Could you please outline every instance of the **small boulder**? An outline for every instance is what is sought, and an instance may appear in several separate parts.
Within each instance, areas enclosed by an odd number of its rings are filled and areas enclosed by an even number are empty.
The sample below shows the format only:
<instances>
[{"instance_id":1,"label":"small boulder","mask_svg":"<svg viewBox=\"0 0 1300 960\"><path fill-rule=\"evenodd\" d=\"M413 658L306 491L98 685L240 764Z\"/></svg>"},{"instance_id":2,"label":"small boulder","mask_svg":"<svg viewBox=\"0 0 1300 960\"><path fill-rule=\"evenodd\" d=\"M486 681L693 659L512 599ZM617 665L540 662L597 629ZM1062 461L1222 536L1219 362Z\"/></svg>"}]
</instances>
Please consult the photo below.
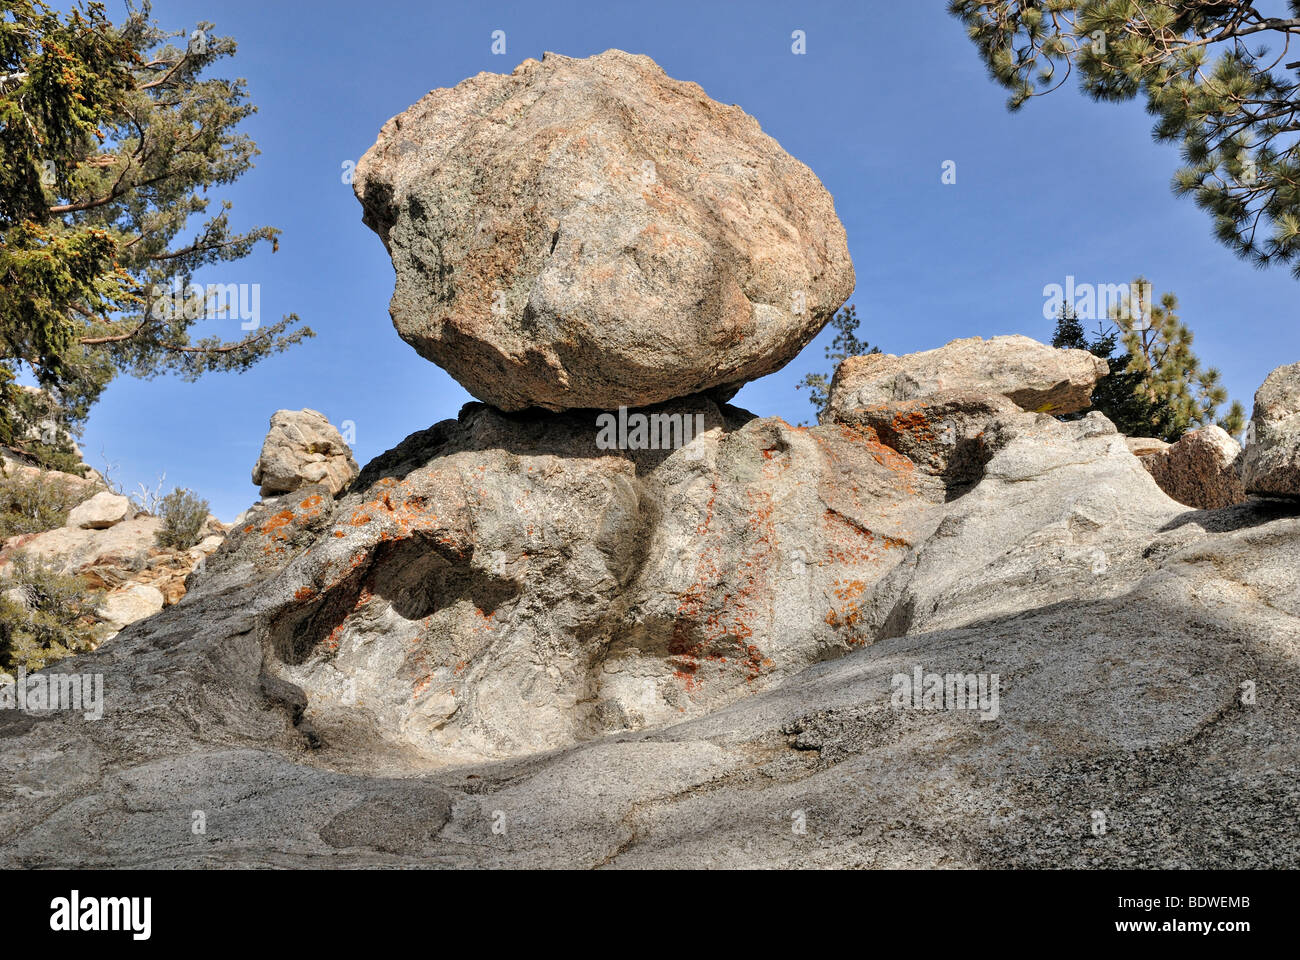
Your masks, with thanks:
<instances>
[{"instance_id":1,"label":"small boulder","mask_svg":"<svg viewBox=\"0 0 1300 960\"><path fill-rule=\"evenodd\" d=\"M104 491L96 494L71 510L65 526L83 529L106 529L124 520L130 511L130 502L127 497Z\"/></svg>"},{"instance_id":2,"label":"small boulder","mask_svg":"<svg viewBox=\"0 0 1300 960\"><path fill-rule=\"evenodd\" d=\"M204 555L210 554L220 547L225 538L221 535L214 534L206 537L199 542L193 549Z\"/></svg>"},{"instance_id":3,"label":"small boulder","mask_svg":"<svg viewBox=\"0 0 1300 960\"><path fill-rule=\"evenodd\" d=\"M989 394L1006 396L1023 410L1061 415L1087 409L1095 383L1109 371L1105 361L1086 351L1056 349L1022 335L998 336L987 340L977 337L954 340L941 348L907 355L873 354L848 357L839 365L831 385L828 413L831 420L851 420L855 409L926 398L938 394Z\"/></svg>"},{"instance_id":4,"label":"small boulder","mask_svg":"<svg viewBox=\"0 0 1300 960\"><path fill-rule=\"evenodd\" d=\"M1239 466L1246 492L1262 496L1300 498L1300 362L1278 368L1272 372L1256 394L1251 424L1247 434L1247 443Z\"/></svg>"},{"instance_id":5,"label":"small boulder","mask_svg":"<svg viewBox=\"0 0 1300 960\"><path fill-rule=\"evenodd\" d=\"M1184 505L1198 509L1217 509L1244 502L1247 498L1243 483L1234 468L1242 447L1225 431L1216 425L1210 425L1187 433L1164 451L1141 457L1142 463L1167 495Z\"/></svg>"},{"instance_id":6,"label":"small boulder","mask_svg":"<svg viewBox=\"0 0 1300 960\"><path fill-rule=\"evenodd\" d=\"M154 586L146 584L134 584L106 595L99 608L99 619L117 630L121 629L126 625L160 612L165 606L165 595Z\"/></svg>"},{"instance_id":7,"label":"small boulder","mask_svg":"<svg viewBox=\"0 0 1300 960\"><path fill-rule=\"evenodd\" d=\"M252 482L260 486L262 497L291 492L312 484L323 484L334 494L338 494L359 474L359 468L342 436L323 414L308 408L299 411L281 410L274 414L258 460L253 469Z\"/></svg>"}]
</instances>

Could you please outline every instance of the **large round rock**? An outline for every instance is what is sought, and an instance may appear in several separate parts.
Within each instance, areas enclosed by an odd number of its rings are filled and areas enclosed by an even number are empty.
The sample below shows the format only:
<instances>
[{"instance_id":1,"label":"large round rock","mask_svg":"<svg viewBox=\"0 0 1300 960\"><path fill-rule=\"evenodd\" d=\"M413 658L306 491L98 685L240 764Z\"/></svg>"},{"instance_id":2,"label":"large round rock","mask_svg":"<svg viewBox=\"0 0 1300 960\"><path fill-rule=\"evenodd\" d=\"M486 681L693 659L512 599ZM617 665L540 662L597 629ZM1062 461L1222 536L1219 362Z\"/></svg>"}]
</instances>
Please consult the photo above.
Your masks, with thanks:
<instances>
[{"instance_id":1,"label":"large round rock","mask_svg":"<svg viewBox=\"0 0 1300 960\"><path fill-rule=\"evenodd\" d=\"M389 122L355 169L354 186L368 224L380 234L393 260L397 279L390 308L395 328L421 355L441 365L477 397L505 410L642 406L714 388L732 389L785 365L819 331L854 288L854 273L831 197L814 174L787 153L738 107L715 103L696 84L672 80L649 58L613 50L584 60L550 54L525 61L509 75L482 73L449 89L436 89Z\"/></svg>"}]
</instances>

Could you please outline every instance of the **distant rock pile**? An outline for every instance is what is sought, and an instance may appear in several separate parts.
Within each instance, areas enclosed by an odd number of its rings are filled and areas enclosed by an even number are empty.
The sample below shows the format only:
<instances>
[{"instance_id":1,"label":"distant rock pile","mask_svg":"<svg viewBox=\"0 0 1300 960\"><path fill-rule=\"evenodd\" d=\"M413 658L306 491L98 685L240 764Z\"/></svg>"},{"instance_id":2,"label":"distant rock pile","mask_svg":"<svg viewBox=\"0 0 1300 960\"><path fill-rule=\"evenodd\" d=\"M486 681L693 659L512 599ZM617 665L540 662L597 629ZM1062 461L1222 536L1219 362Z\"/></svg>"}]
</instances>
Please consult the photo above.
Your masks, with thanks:
<instances>
[{"instance_id":1,"label":"distant rock pile","mask_svg":"<svg viewBox=\"0 0 1300 960\"><path fill-rule=\"evenodd\" d=\"M1091 404L1091 392L1097 380L1109 372L1105 361L1084 350L1058 350L1020 335L994 337L988 340L977 337L955 340L940 348L901 357L888 354L871 354L846 358L838 367L833 380L829 408L833 420L851 418L852 411L882 408L889 404L950 395L1002 395L1023 410L1061 415L1086 409Z\"/></svg>"},{"instance_id":2,"label":"distant rock pile","mask_svg":"<svg viewBox=\"0 0 1300 960\"><path fill-rule=\"evenodd\" d=\"M1129 449L1140 458L1165 493L1179 502L1198 509L1214 510L1246 502L1250 496L1300 500L1300 363L1274 369L1256 395L1252 420L1248 429L1244 448L1220 427L1212 425L1189 431L1173 444L1150 438L1127 438Z\"/></svg>"},{"instance_id":3,"label":"distant rock pile","mask_svg":"<svg viewBox=\"0 0 1300 960\"><path fill-rule=\"evenodd\" d=\"M638 407L715 389L724 400L742 384L780 368L817 334L855 287L845 234L826 189L808 168L790 156L738 107L713 102L696 84L672 80L650 58L613 50L583 60L549 54L525 62L508 75L482 73L450 89L435 90L389 122L355 169L354 187L367 223L384 239L397 275L390 310L396 330L423 356L441 365L475 396L503 410Z\"/></svg>"},{"instance_id":4,"label":"distant rock pile","mask_svg":"<svg viewBox=\"0 0 1300 960\"><path fill-rule=\"evenodd\" d=\"M1142 461L1163 491L1178 502L1200 509L1217 509L1245 502L1246 493L1237 469L1237 462L1242 453L1242 447L1222 428L1212 424L1187 433L1175 443L1142 456Z\"/></svg>"},{"instance_id":5,"label":"distant rock pile","mask_svg":"<svg viewBox=\"0 0 1300 960\"><path fill-rule=\"evenodd\" d=\"M127 497L104 488L100 480L8 462L4 466L4 477L42 484L63 484L88 496L70 511L61 527L9 537L0 547L0 587L10 575L11 562L20 553L55 571L76 575L89 591L102 591L94 618L93 633L96 642L108 641L127 625L150 616L179 601L185 595L188 576L221 544L226 529L215 516L209 515L202 526L200 541L188 550L159 546L156 539L164 524L163 518L139 511Z\"/></svg>"}]
</instances>

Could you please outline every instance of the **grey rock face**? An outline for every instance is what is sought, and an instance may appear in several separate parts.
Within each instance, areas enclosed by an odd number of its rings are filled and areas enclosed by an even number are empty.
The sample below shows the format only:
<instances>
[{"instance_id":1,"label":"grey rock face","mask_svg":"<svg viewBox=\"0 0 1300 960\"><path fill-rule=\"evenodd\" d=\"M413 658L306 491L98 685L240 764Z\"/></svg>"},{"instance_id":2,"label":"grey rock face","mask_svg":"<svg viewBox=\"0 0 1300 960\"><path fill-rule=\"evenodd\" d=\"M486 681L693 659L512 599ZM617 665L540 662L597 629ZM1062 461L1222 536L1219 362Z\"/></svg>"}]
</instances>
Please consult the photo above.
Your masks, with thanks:
<instances>
[{"instance_id":1,"label":"grey rock face","mask_svg":"<svg viewBox=\"0 0 1300 960\"><path fill-rule=\"evenodd\" d=\"M1251 426L1241 461L1241 474L1248 493L1293 498L1300 497L1300 362L1275 369L1256 393Z\"/></svg>"},{"instance_id":2,"label":"grey rock face","mask_svg":"<svg viewBox=\"0 0 1300 960\"><path fill-rule=\"evenodd\" d=\"M921 436L914 465L863 421L799 429L693 397L650 412L704 417L690 445L660 449L602 449L593 414L507 415L476 404L375 459L339 501L320 486L259 504L194 575L182 602L128 628L97 654L61 662L57 670L104 675L105 718L0 711L0 866L1014 866L1131 867L1300 866L1300 786L1290 774L1300 762L1300 507L1276 500L1194 511L1168 498L1100 413L1069 422L969 396L941 400L941 415L983 422L981 463L952 485L940 450ZM982 700L899 696L916 674L973 678ZM193 810L208 811L208 835L190 832Z\"/></svg>"},{"instance_id":3,"label":"grey rock face","mask_svg":"<svg viewBox=\"0 0 1300 960\"><path fill-rule=\"evenodd\" d=\"M1190 431L1165 450L1143 457L1142 462L1166 494L1181 503L1200 509L1217 509L1246 501L1246 492L1238 472L1236 463L1242 452L1241 446L1222 428L1212 424L1198 430Z\"/></svg>"},{"instance_id":4,"label":"grey rock face","mask_svg":"<svg viewBox=\"0 0 1300 960\"><path fill-rule=\"evenodd\" d=\"M270 428L252 473L252 482L259 486L263 496L272 496L292 492L304 487L319 484L328 488L331 494L336 494L348 485L359 471L350 449L337 429L318 411L304 409L299 411L281 410L272 415Z\"/></svg>"},{"instance_id":5,"label":"grey rock face","mask_svg":"<svg viewBox=\"0 0 1300 960\"><path fill-rule=\"evenodd\" d=\"M727 392L781 367L814 337L853 290L854 278L845 236L829 194L810 170L789 155L739 108L711 101L697 84L670 79L650 58L613 50L583 60L554 55L524 62L509 75L482 73L450 89L436 89L386 124L355 170L354 187L367 223L381 236L392 258L397 279L390 309L396 331L423 356L441 365L475 396L504 410L639 407L711 389Z\"/></svg>"},{"instance_id":6,"label":"grey rock face","mask_svg":"<svg viewBox=\"0 0 1300 960\"><path fill-rule=\"evenodd\" d=\"M997 336L987 340L977 337L954 340L943 347L901 357L889 354L871 354L845 358L835 373L830 391L829 414L833 420L852 419L856 410L895 402L923 399L940 393L1006 396L1024 410L1060 415L1085 409L1091 404L1091 392L1097 380L1107 374L1106 362L1084 350L1058 350L1023 336Z\"/></svg>"}]
</instances>

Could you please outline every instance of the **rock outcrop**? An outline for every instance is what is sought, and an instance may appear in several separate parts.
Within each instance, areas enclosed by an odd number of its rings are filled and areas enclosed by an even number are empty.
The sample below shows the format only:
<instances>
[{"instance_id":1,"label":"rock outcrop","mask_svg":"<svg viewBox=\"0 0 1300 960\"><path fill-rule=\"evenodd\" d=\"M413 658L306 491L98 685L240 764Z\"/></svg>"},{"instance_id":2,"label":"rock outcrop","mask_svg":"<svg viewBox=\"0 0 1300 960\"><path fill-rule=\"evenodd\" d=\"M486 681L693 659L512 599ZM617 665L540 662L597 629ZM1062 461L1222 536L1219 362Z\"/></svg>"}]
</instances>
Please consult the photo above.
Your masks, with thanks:
<instances>
[{"instance_id":1,"label":"rock outcrop","mask_svg":"<svg viewBox=\"0 0 1300 960\"><path fill-rule=\"evenodd\" d=\"M317 495L289 501L237 528L227 551L250 538L263 555L294 557L260 601L278 676L304 689L319 731L370 729L393 745L429 754L505 756L567 744L604 732L635 729L706 712L866 641L893 606L882 581L938 520L937 501L909 462L871 437L843 427L792 428L778 420L761 420L701 397L657 407L651 416L702 419L703 430L688 446L663 450L601 451L592 414L508 416L477 403L372 462L337 506ZM288 543L292 529L322 523L313 541L296 556Z\"/></svg>"},{"instance_id":2,"label":"rock outcrop","mask_svg":"<svg viewBox=\"0 0 1300 960\"><path fill-rule=\"evenodd\" d=\"M1240 462L1241 475L1247 492L1263 496L1300 498L1300 362L1273 370L1256 394L1247 443Z\"/></svg>"},{"instance_id":3,"label":"rock outcrop","mask_svg":"<svg viewBox=\"0 0 1300 960\"><path fill-rule=\"evenodd\" d=\"M596 451L587 414L508 416L476 404L371 462L341 500L317 486L259 504L205 565L180 603L129 627L96 654L62 662L60 670L102 673L109 706L99 722L68 711L0 715L0 819L3 866L809 866L1296 867L1300 714L1300 514L1279 500L1194 512L1166 497L1101 414L1069 422L988 402L987 461L961 494L880 441L873 428L834 423L803 430L694 397L658 412L702 414L705 429L684 448ZM990 696L966 706L899 695L917 673L985 682ZM189 831L192 810L209 811L207 835Z\"/></svg>"},{"instance_id":4,"label":"rock outcrop","mask_svg":"<svg viewBox=\"0 0 1300 960\"><path fill-rule=\"evenodd\" d=\"M696 84L671 79L650 58L613 50L583 60L554 55L524 62L509 75L482 73L450 89L436 89L387 124L356 168L353 184L367 223L380 235L392 258L397 278L390 309L396 331L423 356L441 365L475 396L504 410L639 407L716 388L723 395L782 366L813 338L854 289L845 233L829 195L812 171L789 155L738 107L713 102Z\"/></svg>"},{"instance_id":5,"label":"rock outcrop","mask_svg":"<svg viewBox=\"0 0 1300 960\"><path fill-rule=\"evenodd\" d=\"M1175 443L1162 450L1142 457L1142 462L1164 492L1179 502L1198 509L1217 509L1246 501L1246 492L1235 465L1243 449L1229 433L1212 424L1185 434Z\"/></svg>"},{"instance_id":6,"label":"rock outcrop","mask_svg":"<svg viewBox=\"0 0 1300 960\"><path fill-rule=\"evenodd\" d=\"M338 494L357 476L359 469L347 444L337 429L317 410L303 409L298 411L280 410L272 415L269 430L252 473L252 482L260 487L262 496L274 496L295 491L306 486L321 484L333 495Z\"/></svg>"},{"instance_id":7,"label":"rock outcrop","mask_svg":"<svg viewBox=\"0 0 1300 960\"><path fill-rule=\"evenodd\" d=\"M857 417L856 411L898 402L913 401L940 394L1005 396L1024 410L1059 415L1087 409L1095 382L1109 372L1105 361L1084 350L1057 350L1021 335L984 338L974 337L955 340L940 348L902 357L883 353L849 357L840 364L831 383L828 415L841 423Z\"/></svg>"}]
</instances>

